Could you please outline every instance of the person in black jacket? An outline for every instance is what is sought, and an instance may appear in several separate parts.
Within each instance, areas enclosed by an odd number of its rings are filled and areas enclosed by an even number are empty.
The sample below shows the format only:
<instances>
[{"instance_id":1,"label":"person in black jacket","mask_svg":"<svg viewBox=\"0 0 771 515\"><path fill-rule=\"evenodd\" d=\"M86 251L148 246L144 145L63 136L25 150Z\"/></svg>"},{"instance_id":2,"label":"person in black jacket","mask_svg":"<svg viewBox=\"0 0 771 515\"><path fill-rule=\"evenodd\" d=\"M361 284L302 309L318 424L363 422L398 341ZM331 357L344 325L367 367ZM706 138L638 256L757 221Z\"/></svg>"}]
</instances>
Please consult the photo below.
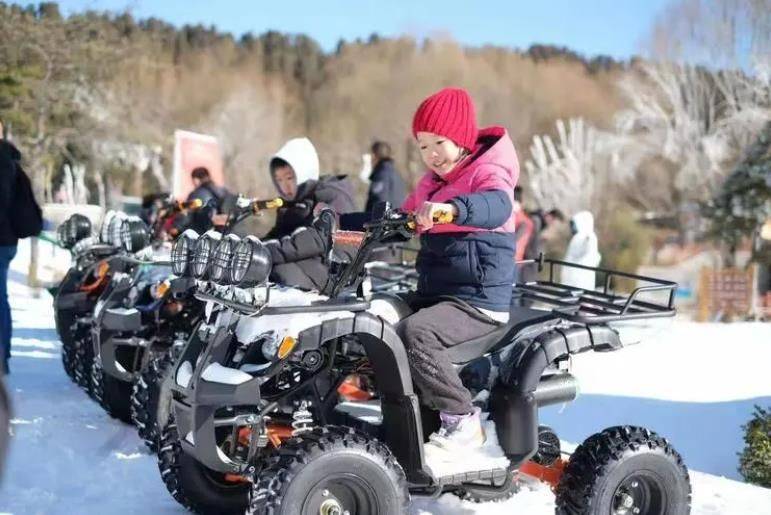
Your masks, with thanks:
<instances>
[{"instance_id":1,"label":"person in black jacket","mask_svg":"<svg viewBox=\"0 0 771 515\"><path fill-rule=\"evenodd\" d=\"M372 213L376 205L381 202L388 202L393 206L400 206L406 197L404 181L395 166L391 154L391 146L385 141L376 141L372 144L371 151L373 162L373 168L369 177L370 183L367 201L365 207L366 213Z\"/></svg>"},{"instance_id":2,"label":"person in black jacket","mask_svg":"<svg viewBox=\"0 0 771 515\"><path fill-rule=\"evenodd\" d=\"M219 186L212 181L209 170L204 167L197 167L191 173L192 182L195 188L187 197L187 201L201 200L205 207L197 210L180 219L176 224L178 231L188 227L202 233L211 228L214 215L226 213L232 195L226 188Z\"/></svg>"},{"instance_id":3,"label":"person in black jacket","mask_svg":"<svg viewBox=\"0 0 771 515\"><path fill-rule=\"evenodd\" d=\"M325 234L312 225L315 217L323 208L331 208L337 215L354 211L353 188L347 176L328 176L320 177L318 156L312 143L306 138L295 138L287 142L271 159L270 172L276 188L286 204L278 210L275 226L265 235L266 246L270 252L273 264L271 279L278 283L308 289L322 290L326 284L329 276L328 268L324 262L324 256L329 250Z\"/></svg>"},{"instance_id":4,"label":"person in black jacket","mask_svg":"<svg viewBox=\"0 0 771 515\"><path fill-rule=\"evenodd\" d=\"M8 361L10 357L10 352L12 329L12 322L7 293L8 272L10 263L16 254L18 239L11 224L11 215L10 208L15 186L17 165L21 158L21 154L15 146L5 138L4 125L0 119L0 359L0 375L8 372Z\"/></svg>"}]
</instances>

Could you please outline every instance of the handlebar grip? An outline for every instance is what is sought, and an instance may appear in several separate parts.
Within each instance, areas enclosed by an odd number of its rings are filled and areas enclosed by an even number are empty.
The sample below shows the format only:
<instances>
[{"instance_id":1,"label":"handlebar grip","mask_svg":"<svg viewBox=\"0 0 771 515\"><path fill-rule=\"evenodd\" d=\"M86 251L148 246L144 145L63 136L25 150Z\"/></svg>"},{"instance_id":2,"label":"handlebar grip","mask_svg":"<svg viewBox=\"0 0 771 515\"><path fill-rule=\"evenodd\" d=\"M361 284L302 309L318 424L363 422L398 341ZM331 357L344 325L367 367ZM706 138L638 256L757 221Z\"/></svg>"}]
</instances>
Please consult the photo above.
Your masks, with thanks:
<instances>
[{"instance_id":1,"label":"handlebar grip","mask_svg":"<svg viewBox=\"0 0 771 515\"><path fill-rule=\"evenodd\" d=\"M197 209L203 207L204 203L201 199L194 199L190 201L181 201L177 202L176 207L178 210L191 209Z\"/></svg>"},{"instance_id":2,"label":"handlebar grip","mask_svg":"<svg viewBox=\"0 0 771 515\"><path fill-rule=\"evenodd\" d=\"M271 200L259 200L253 201L252 207L252 211L255 213L264 210L281 208L284 204L284 200L281 198L276 198Z\"/></svg>"},{"instance_id":3,"label":"handlebar grip","mask_svg":"<svg viewBox=\"0 0 771 515\"><path fill-rule=\"evenodd\" d=\"M433 222L437 224L448 224L453 222L454 218L452 212L448 211L436 211L433 215Z\"/></svg>"}]
</instances>

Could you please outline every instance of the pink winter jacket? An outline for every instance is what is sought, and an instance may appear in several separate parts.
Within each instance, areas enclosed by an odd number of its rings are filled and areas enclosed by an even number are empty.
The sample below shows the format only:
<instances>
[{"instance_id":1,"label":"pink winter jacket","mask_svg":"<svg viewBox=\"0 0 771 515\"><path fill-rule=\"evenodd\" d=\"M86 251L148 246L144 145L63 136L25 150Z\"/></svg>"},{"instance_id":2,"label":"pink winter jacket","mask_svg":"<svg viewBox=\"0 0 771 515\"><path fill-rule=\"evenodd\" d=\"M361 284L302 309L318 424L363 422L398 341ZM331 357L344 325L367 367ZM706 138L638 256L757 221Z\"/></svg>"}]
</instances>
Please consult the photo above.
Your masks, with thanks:
<instances>
[{"instance_id":1,"label":"pink winter jacket","mask_svg":"<svg viewBox=\"0 0 771 515\"><path fill-rule=\"evenodd\" d=\"M513 204L513 192L519 176L519 164L515 148L505 128L496 126L480 130L476 146L473 151L459 167L444 177L440 177L432 171L427 171L420 179L414 191L410 194L402 205L402 209L409 212L415 211L426 201L445 203L457 197L485 191L497 190L506 192ZM490 229L452 224L435 225L427 232L435 234L443 233L488 231L513 233L515 229L514 212L504 224L494 229Z\"/></svg>"}]
</instances>

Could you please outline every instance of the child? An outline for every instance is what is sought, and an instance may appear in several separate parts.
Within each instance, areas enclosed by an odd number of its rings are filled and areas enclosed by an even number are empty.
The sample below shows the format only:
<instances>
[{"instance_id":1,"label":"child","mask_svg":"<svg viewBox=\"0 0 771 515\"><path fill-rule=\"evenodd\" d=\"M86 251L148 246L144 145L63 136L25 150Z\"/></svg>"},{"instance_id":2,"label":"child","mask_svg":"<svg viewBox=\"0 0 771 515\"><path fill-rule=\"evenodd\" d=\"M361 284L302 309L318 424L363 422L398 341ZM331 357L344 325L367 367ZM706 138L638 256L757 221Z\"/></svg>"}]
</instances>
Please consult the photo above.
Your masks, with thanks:
<instances>
[{"instance_id":1,"label":"child","mask_svg":"<svg viewBox=\"0 0 771 515\"><path fill-rule=\"evenodd\" d=\"M421 246L416 263L419 279L416 296L408 301L416 311L400 323L397 329L407 349L413 377L423 403L440 412L441 429L432 435L426 447L427 457L447 451L457 455L485 443L479 411L473 407L469 391L463 386L445 350L453 346L493 331L508 321L514 271L515 240L514 235L513 193L519 174L518 159L512 142L504 127L477 129L474 104L464 89L446 88L424 100L414 115L412 131L428 170L401 208L416 215ZM434 225L434 213L452 212L453 223Z\"/></svg>"},{"instance_id":2,"label":"child","mask_svg":"<svg viewBox=\"0 0 771 515\"><path fill-rule=\"evenodd\" d=\"M270 173L279 195L289 202L277 212L275 225L265 237L273 264L271 279L278 283L307 289L321 290L327 283L329 271L322 258L328 249L323 235L313 226L314 216L324 207L332 208L338 214L354 211L352 185L346 176L320 176L318 154L308 138L296 138L288 141L270 160Z\"/></svg>"}]
</instances>

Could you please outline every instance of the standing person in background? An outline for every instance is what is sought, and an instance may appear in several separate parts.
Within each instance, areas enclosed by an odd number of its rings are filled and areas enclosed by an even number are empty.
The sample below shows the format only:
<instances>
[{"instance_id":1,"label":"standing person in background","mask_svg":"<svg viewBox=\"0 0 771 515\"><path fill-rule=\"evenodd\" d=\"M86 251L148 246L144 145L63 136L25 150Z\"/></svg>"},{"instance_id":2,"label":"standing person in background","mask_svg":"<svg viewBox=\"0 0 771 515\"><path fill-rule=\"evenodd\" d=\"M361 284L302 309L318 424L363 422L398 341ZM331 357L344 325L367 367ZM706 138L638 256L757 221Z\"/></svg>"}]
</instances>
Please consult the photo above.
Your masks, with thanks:
<instances>
[{"instance_id":1,"label":"standing person in background","mask_svg":"<svg viewBox=\"0 0 771 515\"><path fill-rule=\"evenodd\" d=\"M564 259L565 261L589 267L596 267L600 264L601 258L598 247L598 241L594 229L594 222L593 215L588 211L581 211L573 216L570 223L571 231L573 235L568 246ZM587 290L594 290L596 278L595 271L569 267L565 266L561 271L561 283Z\"/></svg>"},{"instance_id":2,"label":"standing person in background","mask_svg":"<svg viewBox=\"0 0 771 515\"><path fill-rule=\"evenodd\" d=\"M400 206L406 197L404 181L395 166L392 157L391 145L383 141L375 141L371 147L371 152L373 164L373 168L369 178L370 183L368 196L365 208L366 213L371 213L376 205L380 202L388 202L393 206Z\"/></svg>"},{"instance_id":3,"label":"standing person in background","mask_svg":"<svg viewBox=\"0 0 771 515\"><path fill-rule=\"evenodd\" d=\"M4 124L0 119L0 358L0 375L9 373L9 361L11 354L12 320L7 292L8 272L10 263L16 254L18 239L38 235L42 228L42 213L34 198L30 181L20 166L21 156L19 151L6 137Z\"/></svg>"},{"instance_id":4,"label":"standing person in background","mask_svg":"<svg viewBox=\"0 0 771 515\"><path fill-rule=\"evenodd\" d=\"M561 259L564 257L571 234L565 215L559 209L553 208L545 213L543 217L544 225L541 236L543 251L547 258L556 259Z\"/></svg>"},{"instance_id":5,"label":"standing person in background","mask_svg":"<svg viewBox=\"0 0 771 515\"><path fill-rule=\"evenodd\" d=\"M515 236L516 245L515 260L517 261L524 260L525 252L533 236L534 230L533 222L527 214L522 203L522 188L518 186L514 188L514 199L513 206L515 225L516 227L514 236Z\"/></svg>"}]
</instances>

